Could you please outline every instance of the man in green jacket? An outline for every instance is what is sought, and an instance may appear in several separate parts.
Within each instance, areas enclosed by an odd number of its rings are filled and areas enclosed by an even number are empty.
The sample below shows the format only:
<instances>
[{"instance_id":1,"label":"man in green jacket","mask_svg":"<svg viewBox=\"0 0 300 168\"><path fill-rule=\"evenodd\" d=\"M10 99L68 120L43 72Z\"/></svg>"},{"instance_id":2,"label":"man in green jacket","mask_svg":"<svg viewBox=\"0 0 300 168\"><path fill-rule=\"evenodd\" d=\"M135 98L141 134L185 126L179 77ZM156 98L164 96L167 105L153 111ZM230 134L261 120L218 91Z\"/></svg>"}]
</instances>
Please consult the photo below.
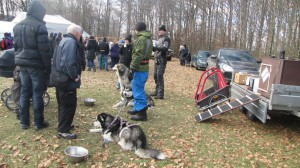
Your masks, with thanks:
<instances>
[{"instance_id":1,"label":"man in green jacket","mask_svg":"<svg viewBox=\"0 0 300 168\"><path fill-rule=\"evenodd\" d=\"M138 22L135 28L136 32L136 39L134 44L132 56L132 60L130 66L130 72L131 72L129 76L132 80L132 88L134 100L134 106L133 110L129 110L128 113L132 115L131 119L133 120L140 121L146 121L147 119L147 98L145 90L145 85L148 78L149 72L149 59L150 59L153 47L152 42L152 34L148 31L146 31L146 24L143 22Z\"/></svg>"}]
</instances>

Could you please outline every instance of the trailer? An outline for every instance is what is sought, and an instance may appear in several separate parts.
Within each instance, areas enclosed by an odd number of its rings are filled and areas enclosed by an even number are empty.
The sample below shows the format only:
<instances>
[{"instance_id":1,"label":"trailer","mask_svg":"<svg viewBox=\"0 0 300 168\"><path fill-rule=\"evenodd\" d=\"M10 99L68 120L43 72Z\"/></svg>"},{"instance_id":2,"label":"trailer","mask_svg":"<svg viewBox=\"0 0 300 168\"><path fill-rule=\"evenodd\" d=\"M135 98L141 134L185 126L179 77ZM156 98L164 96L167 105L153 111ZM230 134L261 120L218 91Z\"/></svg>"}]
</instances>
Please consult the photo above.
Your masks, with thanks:
<instances>
[{"instance_id":1,"label":"trailer","mask_svg":"<svg viewBox=\"0 0 300 168\"><path fill-rule=\"evenodd\" d=\"M229 101L225 101L225 103L219 100L220 104L215 104L214 108L209 108L204 110L195 116L196 121L200 122L206 120L215 116L232 110L238 108L246 112L248 118L252 120L258 118L261 122L266 123L268 119L271 119L269 115L271 113L282 112L294 115L300 118L300 78L295 77L295 74L300 73L300 61L288 60L272 58L266 58L262 60L259 76L248 74L242 78L245 80L240 80L241 75L237 72L233 72L232 79L229 90L230 96ZM202 102L203 101L198 99L198 102ZM197 103L199 108L199 107L200 103Z\"/></svg>"}]
</instances>

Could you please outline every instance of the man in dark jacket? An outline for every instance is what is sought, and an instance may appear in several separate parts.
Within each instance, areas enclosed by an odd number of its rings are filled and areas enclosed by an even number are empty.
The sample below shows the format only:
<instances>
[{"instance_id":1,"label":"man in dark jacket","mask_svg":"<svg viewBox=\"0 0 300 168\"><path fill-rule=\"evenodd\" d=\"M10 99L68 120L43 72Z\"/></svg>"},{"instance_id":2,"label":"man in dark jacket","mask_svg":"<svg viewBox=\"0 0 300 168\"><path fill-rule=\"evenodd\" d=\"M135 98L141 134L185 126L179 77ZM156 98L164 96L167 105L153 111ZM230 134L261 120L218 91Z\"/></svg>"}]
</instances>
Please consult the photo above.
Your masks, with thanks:
<instances>
[{"instance_id":1,"label":"man in dark jacket","mask_svg":"<svg viewBox=\"0 0 300 168\"><path fill-rule=\"evenodd\" d=\"M99 43L99 51L98 62L100 70L102 70L102 65L105 64L105 68L108 72L108 60L109 46L107 42L106 37L104 37L102 42Z\"/></svg>"},{"instance_id":2,"label":"man in dark jacket","mask_svg":"<svg viewBox=\"0 0 300 168\"><path fill-rule=\"evenodd\" d=\"M128 113L132 115L131 119L133 120L140 121L146 121L147 119L147 96L145 90L145 85L148 78L149 72L149 60L151 56L153 44L152 43L152 34L148 31L146 31L146 24L143 22L138 22L135 28L136 32L136 39L133 50L132 55L132 60L130 66L130 73L129 78L133 79L132 80L132 87L134 102L134 106L133 110L129 110Z\"/></svg>"},{"instance_id":3,"label":"man in dark jacket","mask_svg":"<svg viewBox=\"0 0 300 168\"><path fill-rule=\"evenodd\" d=\"M34 124L34 129L39 130L48 127L49 123L44 120L44 108L43 93L46 88L46 80L49 79L51 64L50 47L48 37L48 33L43 19L46 13L46 11L42 4L34 0L29 3L27 10L27 14L26 18L17 24L13 28L15 44L15 64L20 66L21 91L20 106L21 106L20 123L22 129L27 129L30 125L30 117L29 113L30 101L30 97L33 96Z\"/></svg>"},{"instance_id":4,"label":"man in dark jacket","mask_svg":"<svg viewBox=\"0 0 300 168\"><path fill-rule=\"evenodd\" d=\"M166 31L165 25L161 25L159 28L159 38L157 44L158 45L154 47L155 55L155 61L154 74L154 78L156 85L155 91L151 94L149 95L151 96L155 96L155 99L164 99L164 74L167 62L167 52L169 48L170 44L170 38L167 36Z\"/></svg>"},{"instance_id":5,"label":"man in dark jacket","mask_svg":"<svg viewBox=\"0 0 300 168\"><path fill-rule=\"evenodd\" d=\"M88 70L89 72L92 68L95 73L96 70L94 62L95 57L98 49L98 45L96 40L95 40L94 36L91 35L89 38L89 39L86 46L87 51L86 58L88 61Z\"/></svg>"},{"instance_id":6,"label":"man in dark jacket","mask_svg":"<svg viewBox=\"0 0 300 168\"><path fill-rule=\"evenodd\" d=\"M67 28L67 33L57 47L54 53L53 62L53 70L61 72L65 74L69 77L69 84L65 87L56 87L56 96L58 104L58 137L68 139L76 139L77 135L70 132L73 126L72 125L76 109L77 103L77 93L76 89L80 87L81 63L82 56L81 55L81 46L80 37L82 36L83 30L80 26L72 24Z\"/></svg>"}]
</instances>

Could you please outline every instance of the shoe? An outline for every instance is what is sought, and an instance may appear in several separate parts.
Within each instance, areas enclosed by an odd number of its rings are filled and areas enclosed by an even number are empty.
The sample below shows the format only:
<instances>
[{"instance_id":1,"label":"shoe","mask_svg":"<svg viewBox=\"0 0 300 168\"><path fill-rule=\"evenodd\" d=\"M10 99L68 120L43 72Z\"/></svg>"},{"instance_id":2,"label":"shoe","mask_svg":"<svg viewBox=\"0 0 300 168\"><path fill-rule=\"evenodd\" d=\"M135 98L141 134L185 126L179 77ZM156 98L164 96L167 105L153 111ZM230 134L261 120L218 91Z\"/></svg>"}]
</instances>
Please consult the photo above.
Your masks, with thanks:
<instances>
[{"instance_id":1,"label":"shoe","mask_svg":"<svg viewBox=\"0 0 300 168\"><path fill-rule=\"evenodd\" d=\"M37 131L41 130L42 129L47 128L49 125L50 124L46 121L44 121L41 127L35 126L34 125L34 130Z\"/></svg>"},{"instance_id":2,"label":"shoe","mask_svg":"<svg viewBox=\"0 0 300 168\"><path fill-rule=\"evenodd\" d=\"M96 72L96 68L94 66L93 71Z\"/></svg>"},{"instance_id":3,"label":"shoe","mask_svg":"<svg viewBox=\"0 0 300 168\"><path fill-rule=\"evenodd\" d=\"M156 96L153 98L158 99L164 99L164 97L162 96Z\"/></svg>"},{"instance_id":4,"label":"shoe","mask_svg":"<svg viewBox=\"0 0 300 168\"><path fill-rule=\"evenodd\" d=\"M88 68L87 71L91 71L91 68Z\"/></svg>"},{"instance_id":5,"label":"shoe","mask_svg":"<svg viewBox=\"0 0 300 168\"><path fill-rule=\"evenodd\" d=\"M147 107L141 110L135 115L134 114L131 118L131 120L138 121L147 121Z\"/></svg>"},{"instance_id":6,"label":"shoe","mask_svg":"<svg viewBox=\"0 0 300 168\"><path fill-rule=\"evenodd\" d=\"M157 96L157 93L155 92L151 93L150 92L149 96Z\"/></svg>"},{"instance_id":7,"label":"shoe","mask_svg":"<svg viewBox=\"0 0 300 168\"><path fill-rule=\"evenodd\" d=\"M77 135L69 132L68 133L64 133L58 132L57 136L58 138L71 139L76 139L77 137Z\"/></svg>"},{"instance_id":8,"label":"shoe","mask_svg":"<svg viewBox=\"0 0 300 168\"><path fill-rule=\"evenodd\" d=\"M30 126L25 125L21 125L21 129L23 130L27 130L29 127Z\"/></svg>"},{"instance_id":9,"label":"shoe","mask_svg":"<svg viewBox=\"0 0 300 168\"><path fill-rule=\"evenodd\" d=\"M74 124L73 126L72 124L70 127L70 130L74 130L75 128Z\"/></svg>"},{"instance_id":10,"label":"shoe","mask_svg":"<svg viewBox=\"0 0 300 168\"><path fill-rule=\"evenodd\" d=\"M132 109L133 110L128 110L127 113L131 115L135 115L139 113L139 111L136 111Z\"/></svg>"}]
</instances>

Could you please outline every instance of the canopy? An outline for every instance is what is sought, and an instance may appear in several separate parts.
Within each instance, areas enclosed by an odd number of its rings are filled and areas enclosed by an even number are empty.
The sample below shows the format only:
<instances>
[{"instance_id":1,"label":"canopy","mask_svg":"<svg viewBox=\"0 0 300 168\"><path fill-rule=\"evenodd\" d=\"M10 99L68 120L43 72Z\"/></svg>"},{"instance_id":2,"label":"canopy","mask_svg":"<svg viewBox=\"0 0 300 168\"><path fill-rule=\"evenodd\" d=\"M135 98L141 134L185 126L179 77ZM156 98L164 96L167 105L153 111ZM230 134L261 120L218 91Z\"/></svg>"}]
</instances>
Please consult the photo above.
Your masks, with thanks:
<instances>
[{"instance_id":1,"label":"canopy","mask_svg":"<svg viewBox=\"0 0 300 168\"><path fill-rule=\"evenodd\" d=\"M61 32L62 34L66 34L67 32L67 28L70 24L74 24L68 20L64 18L59 15L45 15L44 20L46 22L46 26L48 30L48 33L54 32L52 33L57 33ZM18 23L24 19L25 19L26 15L26 12L19 12L16 17L12 20L12 22L14 25ZM84 39L85 37L89 37L89 34L84 31L83 35Z\"/></svg>"},{"instance_id":2,"label":"canopy","mask_svg":"<svg viewBox=\"0 0 300 168\"><path fill-rule=\"evenodd\" d=\"M13 27L16 25L12 22L2 21L0 21L0 42L4 36L4 33L7 32L11 33L13 37Z\"/></svg>"}]
</instances>

